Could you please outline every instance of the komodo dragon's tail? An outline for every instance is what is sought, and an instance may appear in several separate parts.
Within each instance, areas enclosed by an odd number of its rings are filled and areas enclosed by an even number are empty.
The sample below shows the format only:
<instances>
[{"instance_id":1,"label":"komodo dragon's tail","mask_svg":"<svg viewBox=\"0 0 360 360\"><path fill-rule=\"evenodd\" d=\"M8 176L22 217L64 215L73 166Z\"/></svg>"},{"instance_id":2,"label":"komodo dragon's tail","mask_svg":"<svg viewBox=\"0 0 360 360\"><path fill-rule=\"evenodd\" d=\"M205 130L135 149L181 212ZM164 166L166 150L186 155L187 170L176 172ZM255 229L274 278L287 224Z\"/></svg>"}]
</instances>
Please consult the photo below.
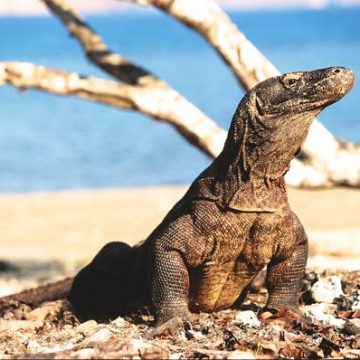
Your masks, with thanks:
<instances>
[{"instance_id":1,"label":"komodo dragon's tail","mask_svg":"<svg viewBox=\"0 0 360 360\"><path fill-rule=\"evenodd\" d=\"M47 284L34 288L30 289L14 294L3 297L0 297L0 318L8 309L12 308L18 304L25 304L30 306L35 307L46 301L52 301L66 298L70 291L74 278L75 277L69 277L62 280L55 282Z\"/></svg>"},{"instance_id":2,"label":"komodo dragon's tail","mask_svg":"<svg viewBox=\"0 0 360 360\"><path fill-rule=\"evenodd\" d=\"M71 290L70 302L76 312L83 316L90 316L95 317L99 314L110 313L118 314L130 304L134 302L130 290L134 288L136 293L133 297L142 297L138 294L147 288L128 276L122 276L123 273L128 274L133 262L139 251L143 251L140 246L132 247L127 244L120 242L110 242L104 246L91 262L85 267L74 277L69 277L59 281L51 283L4 297L0 297L0 318L7 312L15 310L23 304L29 305L31 308L39 306L43 302L63 299L68 298ZM140 269L142 274L146 274L141 264ZM75 285L72 290L73 282Z\"/></svg>"}]
</instances>

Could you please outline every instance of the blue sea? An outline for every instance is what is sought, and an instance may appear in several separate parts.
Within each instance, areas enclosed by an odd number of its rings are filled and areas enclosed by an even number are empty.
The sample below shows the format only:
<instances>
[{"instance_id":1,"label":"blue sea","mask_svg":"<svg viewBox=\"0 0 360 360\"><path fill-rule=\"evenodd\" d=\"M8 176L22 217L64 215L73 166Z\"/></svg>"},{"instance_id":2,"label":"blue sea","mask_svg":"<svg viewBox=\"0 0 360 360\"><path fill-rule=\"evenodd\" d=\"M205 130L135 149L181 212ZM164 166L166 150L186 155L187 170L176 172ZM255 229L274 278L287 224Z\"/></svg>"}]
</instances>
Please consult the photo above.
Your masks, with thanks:
<instances>
[{"instance_id":1,"label":"blue sea","mask_svg":"<svg viewBox=\"0 0 360 360\"><path fill-rule=\"evenodd\" d=\"M99 188L188 183L211 161L187 143L170 127L133 112L119 110L75 98L55 96L35 91L20 92L9 86L0 87L0 192L21 192L66 189ZM198 35L163 14L144 13L128 13L88 17L88 21L103 37L109 47L147 68L165 80L224 127L228 128L233 112L243 93L232 74L215 53ZM351 67L360 77L360 8L330 8L322 11L307 10L239 12L230 13L231 18L256 46L282 71L306 70L336 65ZM12 18L4 17L0 19L0 61L21 60L69 71L75 71L85 75L107 76L85 60L80 48L55 18L49 17ZM347 140L360 141L360 88L358 84L348 96L322 113L320 119L337 136Z\"/></svg>"}]
</instances>

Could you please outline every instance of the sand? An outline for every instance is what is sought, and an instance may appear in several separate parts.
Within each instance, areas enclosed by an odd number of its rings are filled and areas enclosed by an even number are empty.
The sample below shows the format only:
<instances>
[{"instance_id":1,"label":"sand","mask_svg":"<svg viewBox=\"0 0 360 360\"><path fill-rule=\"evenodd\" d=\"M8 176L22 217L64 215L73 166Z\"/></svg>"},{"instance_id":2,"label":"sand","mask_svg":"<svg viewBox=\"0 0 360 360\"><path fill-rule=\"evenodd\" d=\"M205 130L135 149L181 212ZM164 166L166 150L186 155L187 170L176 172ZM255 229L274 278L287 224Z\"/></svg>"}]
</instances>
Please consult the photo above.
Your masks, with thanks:
<instances>
[{"instance_id":1,"label":"sand","mask_svg":"<svg viewBox=\"0 0 360 360\"><path fill-rule=\"evenodd\" d=\"M35 261L58 260L71 264L85 263L108 241L119 240L132 244L145 238L186 190L187 186L165 186L158 187L122 189L95 190L21 194L8 194L0 195L0 227L1 231L0 258L7 260L31 260ZM353 269L360 268L360 191L346 188L338 188L323 190L306 190L290 189L289 198L292 206L304 225L310 240L311 265L321 267L332 266Z\"/></svg>"}]
</instances>

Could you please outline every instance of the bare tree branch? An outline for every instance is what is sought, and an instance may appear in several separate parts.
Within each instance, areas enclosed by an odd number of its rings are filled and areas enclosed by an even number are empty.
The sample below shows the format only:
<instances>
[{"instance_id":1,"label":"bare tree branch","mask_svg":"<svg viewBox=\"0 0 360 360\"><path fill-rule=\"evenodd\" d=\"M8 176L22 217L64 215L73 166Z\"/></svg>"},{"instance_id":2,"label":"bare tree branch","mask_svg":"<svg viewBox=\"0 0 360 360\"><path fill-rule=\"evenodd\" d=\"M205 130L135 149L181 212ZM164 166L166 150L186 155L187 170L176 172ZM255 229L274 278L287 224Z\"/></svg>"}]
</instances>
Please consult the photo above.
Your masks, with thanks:
<instances>
[{"instance_id":1,"label":"bare tree branch","mask_svg":"<svg viewBox=\"0 0 360 360\"><path fill-rule=\"evenodd\" d=\"M304 162L313 167L323 174L324 180L324 185L340 185L360 187L360 144L347 141L346 142L336 138L323 124L316 120L311 126L302 148L305 158Z\"/></svg>"},{"instance_id":2,"label":"bare tree branch","mask_svg":"<svg viewBox=\"0 0 360 360\"><path fill-rule=\"evenodd\" d=\"M198 109L165 84L158 82L140 86L127 85L93 77L84 77L74 73L69 73L21 62L11 62L7 63L0 63L0 85L9 84L21 89L27 89L31 88L48 92L59 95L67 95L76 96L116 107L122 109L137 110L153 118L167 123L173 126L190 142L212 157L216 156L220 152L224 142L226 132L218 126Z\"/></svg>"},{"instance_id":3,"label":"bare tree branch","mask_svg":"<svg viewBox=\"0 0 360 360\"><path fill-rule=\"evenodd\" d=\"M76 73L70 73L23 62L0 63L0 85L8 84L20 89L35 89L63 96L74 96L112 106L119 109L137 110L155 119L171 124L190 141L194 141L195 145L200 147L198 139L202 139L205 148L201 149L213 157L221 150L226 134L224 130L211 126L211 121L204 126L203 115L198 109L187 102L182 103L183 99L174 91L170 92L167 88L141 87L121 84L111 81L93 77L83 77ZM305 183L310 173L314 179L314 171L311 167L307 167L297 160L291 165L301 173L294 181ZM322 180L321 174L315 174L317 179ZM214 138L219 143L210 143ZM169 108L169 102L175 105ZM198 115L200 121L195 120ZM181 113L175 111L180 109ZM213 149L208 146L213 145Z\"/></svg>"},{"instance_id":4,"label":"bare tree branch","mask_svg":"<svg viewBox=\"0 0 360 360\"><path fill-rule=\"evenodd\" d=\"M160 81L149 73L150 72L135 64L120 55L109 50L101 38L82 18L69 4L67 0L41 0L51 11L53 14L59 18L74 38L78 40L84 51L88 59L111 75L124 82L131 84L145 85L149 82Z\"/></svg>"},{"instance_id":5,"label":"bare tree branch","mask_svg":"<svg viewBox=\"0 0 360 360\"><path fill-rule=\"evenodd\" d=\"M108 73L125 82L140 86L146 86L152 89L161 87L163 96L162 109L154 107L161 101L155 102L150 115L173 124L191 143L196 144L208 154L214 157L220 153L225 137L225 132L210 121L197 109L178 94L174 95L174 90L162 81L143 68L134 64L120 55L110 51L100 37L69 5L66 0L42 0L56 16L60 19L70 32L80 43L89 59ZM149 4L151 3L161 8L199 32L210 42L230 66L245 88L248 88L265 79L277 71L271 64L244 36L215 2L200 0L192 4L190 12L187 0L177 1L170 1L158 0L152 1L142 0ZM319 171L296 160L288 177L288 182L296 186L303 185L317 186L327 184L327 180ZM140 102L137 109L149 115L148 109L142 109ZM172 116L187 113L187 117ZM202 120L191 121L194 117ZM186 122L190 122L188 127Z\"/></svg>"},{"instance_id":6,"label":"bare tree branch","mask_svg":"<svg viewBox=\"0 0 360 360\"><path fill-rule=\"evenodd\" d=\"M194 30L204 37L207 41L218 53L229 66L245 90L248 90L258 83L272 76L276 76L280 73L269 60L253 45L224 12L214 0L128 0L143 5L152 5L160 9ZM288 182L295 186L305 185L310 186L343 185L360 186L360 145L341 141L335 138L319 121L315 120L303 145L302 149L307 159L307 168L314 167L313 171L308 172L313 178L304 178L302 170L288 176ZM289 172L294 172L300 166L294 166Z\"/></svg>"},{"instance_id":7,"label":"bare tree branch","mask_svg":"<svg viewBox=\"0 0 360 360\"><path fill-rule=\"evenodd\" d=\"M122 85L114 82L92 77L83 77L76 73L69 73L23 62L0 63L0 85L8 84L20 89L35 89L59 95L68 96L76 96L102 103L123 109L135 109L136 105L131 98L131 86L127 85Z\"/></svg>"}]
</instances>

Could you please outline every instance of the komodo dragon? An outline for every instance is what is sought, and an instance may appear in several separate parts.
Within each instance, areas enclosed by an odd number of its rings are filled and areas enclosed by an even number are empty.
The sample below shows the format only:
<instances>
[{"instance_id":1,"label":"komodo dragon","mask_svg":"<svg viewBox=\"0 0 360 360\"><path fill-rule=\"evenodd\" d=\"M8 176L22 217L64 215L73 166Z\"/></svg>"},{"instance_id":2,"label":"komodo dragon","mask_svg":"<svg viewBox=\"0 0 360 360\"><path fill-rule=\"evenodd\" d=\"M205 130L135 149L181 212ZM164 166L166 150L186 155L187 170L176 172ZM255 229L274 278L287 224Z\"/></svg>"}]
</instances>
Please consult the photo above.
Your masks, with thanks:
<instances>
[{"instance_id":1,"label":"komodo dragon","mask_svg":"<svg viewBox=\"0 0 360 360\"><path fill-rule=\"evenodd\" d=\"M308 72L295 72L271 78L257 85L245 95L235 112L223 150L210 166L197 177L187 192L143 243L134 247L118 242L108 243L87 267L81 270L74 280L68 298L81 318L124 315L143 302L152 303L158 326L176 317L186 320L190 318L190 312L209 312L227 308L245 297L249 284L259 271L267 266L266 284L269 295L266 307L278 309L285 308L298 311L298 299L307 258L307 238L302 225L289 206L284 179L291 161L300 147L314 118L327 106L342 98L353 86L354 76L352 71L341 67L334 67ZM72 284L68 280L64 294Z\"/></svg>"}]
</instances>

